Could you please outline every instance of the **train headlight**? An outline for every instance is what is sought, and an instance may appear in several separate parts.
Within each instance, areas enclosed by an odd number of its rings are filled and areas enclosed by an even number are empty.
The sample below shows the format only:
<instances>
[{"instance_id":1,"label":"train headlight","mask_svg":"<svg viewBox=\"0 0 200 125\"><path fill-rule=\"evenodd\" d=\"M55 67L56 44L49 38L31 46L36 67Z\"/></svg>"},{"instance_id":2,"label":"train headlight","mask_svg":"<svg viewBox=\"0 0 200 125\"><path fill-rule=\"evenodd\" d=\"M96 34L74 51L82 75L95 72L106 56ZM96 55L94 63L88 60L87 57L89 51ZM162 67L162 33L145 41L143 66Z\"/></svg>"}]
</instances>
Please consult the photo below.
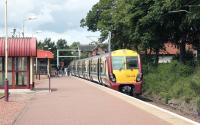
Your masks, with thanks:
<instances>
[{"instance_id":1,"label":"train headlight","mask_svg":"<svg viewBox=\"0 0 200 125\"><path fill-rule=\"evenodd\" d=\"M109 76L111 81L114 82L116 82L116 78L114 74L110 74Z\"/></svg>"},{"instance_id":2,"label":"train headlight","mask_svg":"<svg viewBox=\"0 0 200 125\"><path fill-rule=\"evenodd\" d=\"M138 74L136 78L136 82L138 82L142 81L142 77L143 77L141 73L139 74Z\"/></svg>"}]
</instances>

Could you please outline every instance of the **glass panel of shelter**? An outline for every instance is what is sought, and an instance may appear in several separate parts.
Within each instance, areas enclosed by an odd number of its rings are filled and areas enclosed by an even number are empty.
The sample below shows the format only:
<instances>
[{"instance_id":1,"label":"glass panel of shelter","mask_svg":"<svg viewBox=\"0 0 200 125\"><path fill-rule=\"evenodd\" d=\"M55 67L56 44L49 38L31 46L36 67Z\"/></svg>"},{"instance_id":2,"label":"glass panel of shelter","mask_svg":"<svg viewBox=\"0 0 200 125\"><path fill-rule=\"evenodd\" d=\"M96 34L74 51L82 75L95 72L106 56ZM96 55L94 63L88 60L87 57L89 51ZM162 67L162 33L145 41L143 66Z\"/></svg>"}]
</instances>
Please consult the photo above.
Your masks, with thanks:
<instances>
[{"instance_id":1,"label":"glass panel of shelter","mask_svg":"<svg viewBox=\"0 0 200 125\"><path fill-rule=\"evenodd\" d=\"M16 78L16 85L22 85L23 86L28 84L27 72L27 68L28 58L24 57L19 57L15 59L16 61L15 66L16 72L15 70Z\"/></svg>"},{"instance_id":2,"label":"glass panel of shelter","mask_svg":"<svg viewBox=\"0 0 200 125\"><path fill-rule=\"evenodd\" d=\"M27 66L28 58L24 57L9 57L8 60L8 75L9 85L20 85L18 86L24 85L28 85L28 81ZM0 84L1 86L4 85L4 80L5 76L3 75L5 75L4 68L5 64L4 66L4 61L5 61L4 57L0 57Z\"/></svg>"},{"instance_id":3,"label":"glass panel of shelter","mask_svg":"<svg viewBox=\"0 0 200 125\"><path fill-rule=\"evenodd\" d=\"M3 57L0 57L0 85L3 85L4 83L4 72L3 74L4 69L3 64L4 66L4 61Z\"/></svg>"}]
</instances>

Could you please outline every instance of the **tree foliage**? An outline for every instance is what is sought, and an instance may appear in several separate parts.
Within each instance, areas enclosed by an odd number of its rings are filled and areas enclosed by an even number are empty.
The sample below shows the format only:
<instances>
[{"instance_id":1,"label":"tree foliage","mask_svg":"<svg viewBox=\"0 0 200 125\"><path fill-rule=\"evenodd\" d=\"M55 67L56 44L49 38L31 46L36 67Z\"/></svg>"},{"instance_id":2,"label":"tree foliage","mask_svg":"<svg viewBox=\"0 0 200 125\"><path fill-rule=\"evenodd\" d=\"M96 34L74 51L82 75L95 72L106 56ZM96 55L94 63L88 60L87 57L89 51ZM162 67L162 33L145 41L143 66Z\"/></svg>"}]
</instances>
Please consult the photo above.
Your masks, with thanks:
<instances>
[{"instance_id":1,"label":"tree foliage","mask_svg":"<svg viewBox=\"0 0 200 125\"><path fill-rule=\"evenodd\" d=\"M57 50L60 49L69 49L69 46L67 45L67 41L63 39L60 39L57 41L56 42L51 40L50 38L46 38L46 39L43 40L45 41L39 41L38 44L38 49L50 51L54 54L54 60L53 58L52 62L55 66L57 62ZM71 58L60 58L60 61L63 61L67 66L71 60ZM64 56L65 55L71 56L70 55L72 54L69 52L60 52L59 54Z\"/></svg>"},{"instance_id":2,"label":"tree foliage","mask_svg":"<svg viewBox=\"0 0 200 125\"><path fill-rule=\"evenodd\" d=\"M184 63L185 53L186 55L185 45L189 43L193 44L198 49L200 45L200 7L200 1L196 0L101 0L96 4L94 5L87 15L86 18L81 20L81 26L86 27L91 31L100 31L102 39L104 40L107 38L109 30L112 34L112 38L111 40L112 44L112 48L134 48L139 51L144 51L148 49L154 51L158 54L160 48L164 48L164 43L169 41L177 45L180 49L180 61Z\"/></svg>"}]
</instances>

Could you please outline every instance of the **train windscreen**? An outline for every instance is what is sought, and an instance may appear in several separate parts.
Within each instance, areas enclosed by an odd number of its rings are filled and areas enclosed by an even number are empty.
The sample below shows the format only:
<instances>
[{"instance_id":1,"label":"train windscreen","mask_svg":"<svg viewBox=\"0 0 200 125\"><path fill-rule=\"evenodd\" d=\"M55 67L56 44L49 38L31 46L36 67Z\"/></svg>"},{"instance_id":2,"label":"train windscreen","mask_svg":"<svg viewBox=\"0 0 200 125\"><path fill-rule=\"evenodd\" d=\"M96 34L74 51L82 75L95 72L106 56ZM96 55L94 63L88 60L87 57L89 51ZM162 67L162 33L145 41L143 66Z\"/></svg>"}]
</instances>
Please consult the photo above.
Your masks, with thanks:
<instances>
[{"instance_id":1,"label":"train windscreen","mask_svg":"<svg viewBox=\"0 0 200 125\"><path fill-rule=\"evenodd\" d=\"M114 56L116 57L112 57L112 66L113 70L120 70L125 69L125 58L122 56Z\"/></svg>"},{"instance_id":2,"label":"train windscreen","mask_svg":"<svg viewBox=\"0 0 200 125\"><path fill-rule=\"evenodd\" d=\"M138 67L138 62L137 57L126 57L127 70L128 69L137 69Z\"/></svg>"}]
</instances>

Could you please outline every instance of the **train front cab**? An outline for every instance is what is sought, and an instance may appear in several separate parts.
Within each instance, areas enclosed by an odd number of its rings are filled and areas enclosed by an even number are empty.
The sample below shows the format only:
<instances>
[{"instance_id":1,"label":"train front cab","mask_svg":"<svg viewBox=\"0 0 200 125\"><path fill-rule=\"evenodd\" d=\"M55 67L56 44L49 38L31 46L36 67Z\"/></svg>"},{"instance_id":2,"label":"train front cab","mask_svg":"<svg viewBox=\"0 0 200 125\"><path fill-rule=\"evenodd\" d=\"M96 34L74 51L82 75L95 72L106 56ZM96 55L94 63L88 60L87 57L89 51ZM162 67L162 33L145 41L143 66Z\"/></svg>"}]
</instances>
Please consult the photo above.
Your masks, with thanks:
<instances>
[{"instance_id":1,"label":"train front cab","mask_svg":"<svg viewBox=\"0 0 200 125\"><path fill-rule=\"evenodd\" d=\"M112 88L114 89L130 95L134 94L138 95L142 93L142 82L143 84L142 78L142 74L140 56L135 51L127 50L116 50L118 51L113 51L111 54L110 60L108 60L109 62L110 71L109 72L109 76L111 87Z\"/></svg>"}]
</instances>

